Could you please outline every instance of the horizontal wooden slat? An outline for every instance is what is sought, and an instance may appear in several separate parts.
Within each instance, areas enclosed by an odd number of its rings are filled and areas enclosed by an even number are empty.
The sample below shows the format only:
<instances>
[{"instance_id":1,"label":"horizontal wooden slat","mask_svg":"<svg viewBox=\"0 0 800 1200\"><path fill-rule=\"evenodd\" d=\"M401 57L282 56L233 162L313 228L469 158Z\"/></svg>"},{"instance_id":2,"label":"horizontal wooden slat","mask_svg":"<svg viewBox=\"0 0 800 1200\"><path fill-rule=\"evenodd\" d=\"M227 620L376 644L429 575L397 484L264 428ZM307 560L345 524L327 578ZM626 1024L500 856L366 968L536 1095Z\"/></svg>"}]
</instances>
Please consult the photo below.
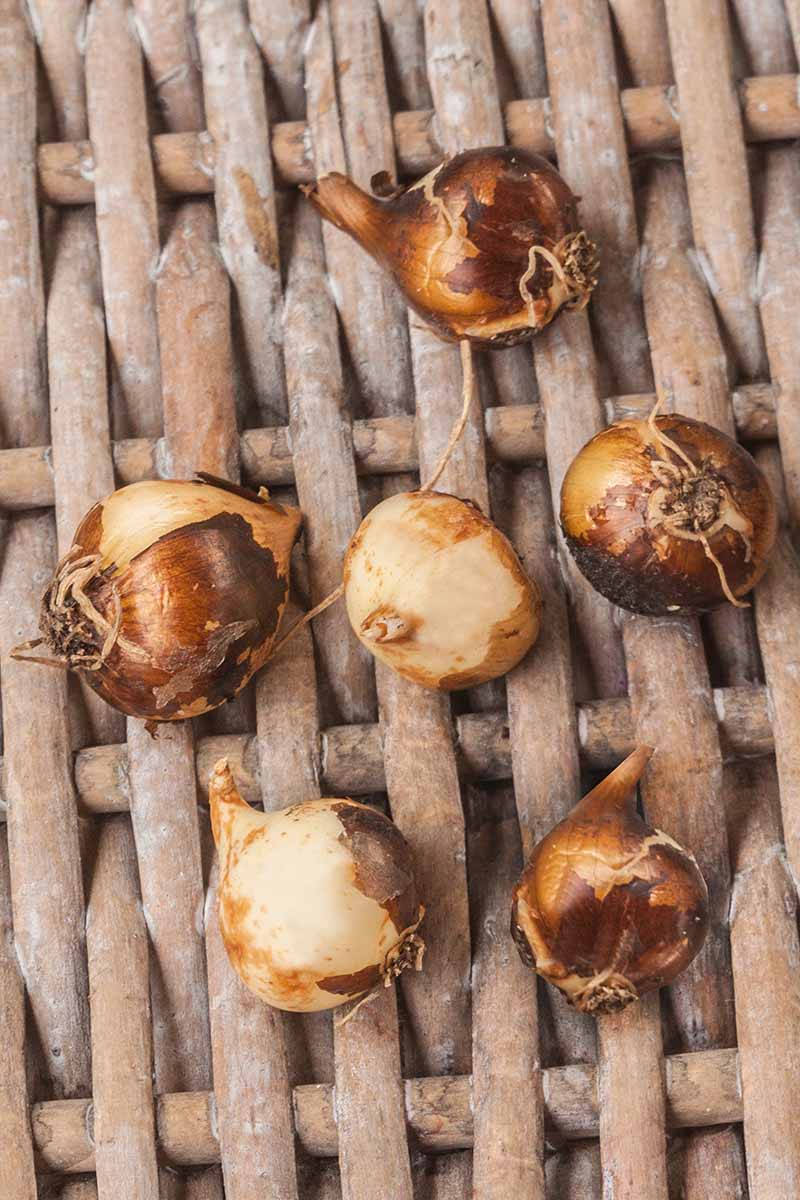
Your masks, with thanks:
<instances>
[{"instance_id":1,"label":"horizontal wooden slat","mask_svg":"<svg viewBox=\"0 0 800 1200\"><path fill-rule=\"evenodd\" d=\"M742 1101L739 1088L737 1051L732 1049L674 1056L666 1059L668 1122L672 1129L725 1124L742 1120ZM405 1082L405 1104L408 1123L422 1148L436 1153L472 1147L471 1079L465 1075L410 1080ZM163 1094L157 1101L158 1144L162 1159L174 1166L202 1165L220 1161L212 1092ZM32 1126L39 1171L69 1174L94 1170L94 1156L89 1134L91 1100L37 1103L32 1109ZM543 1070L547 1127L560 1139L587 1139L598 1136L595 1069L585 1064ZM295 1129L305 1152L317 1157L334 1157L338 1151L332 1085L314 1084L294 1088Z\"/></svg>"},{"instance_id":2,"label":"horizontal wooden slat","mask_svg":"<svg viewBox=\"0 0 800 1200\"><path fill-rule=\"evenodd\" d=\"M353 434L356 468L359 475L384 475L417 470L418 460L414 416L405 414L354 421ZM15 510L52 506L54 502L54 484L50 446L0 450L0 508ZM496 461L521 464L545 457L543 416L539 404L491 407L485 411L485 434L488 454ZM295 481L290 432L287 426L247 429L240 436L241 467L245 483L255 486L289 485ZM775 393L771 384L745 385L731 395L738 435L742 441L764 441L776 438ZM139 439L118 440L113 446L115 472L119 485L169 476L169 460L163 439ZM605 402L609 421L646 414L655 404L655 395L645 394L612 397Z\"/></svg>"},{"instance_id":3,"label":"horizontal wooden slat","mask_svg":"<svg viewBox=\"0 0 800 1200\"><path fill-rule=\"evenodd\" d=\"M362 795L386 789L380 727L374 724L329 727L321 733L322 788L326 795ZM715 689L714 700L725 759L763 756L772 752L773 742L765 688L756 685ZM576 707L582 762L591 769L609 769L618 763L634 748L634 731L629 701L625 698L581 703ZM464 778L500 781L511 778L511 753L508 721L503 713L471 713L456 719L460 771ZM131 807L126 745L118 744L83 748L75 757L75 782L81 804L87 812L125 812ZM198 739L196 761L199 787L204 795L212 765L223 754L231 759L242 794L250 803L260 803L258 753L253 735L227 734ZM5 804L2 791L2 763L0 759L0 821L5 820Z\"/></svg>"},{"instance_id":4,"label":"horizontal wooden slat","mask_svg":"<svg viewBox=\"0 0 800 1200\"><path fill-rule=\"evenodd\" d=\"M800 136L800 108L797 101L798 77L793 74L750 78L740 82L739 93L746 139L751 142L782 140ZM207 194L214 191L215 147L210 133L204 132L159 134L153 139L152 152L157 184L164 195ZM638 153L677 148L680 144L680 123L673 87L644 87L621 91L621 103L629 151ZM39 183L43 198L51 204L90 204L94 197L94 162L90 142L43 143L38 150ZM424 174L444 157L431 110L395 113L393 123L398 165L404 175ZM550 99L512 100L503 110L507 137L513 146L552 156L554 151L548 114ZM272 153L279 177L288 184L310 182L315 174L306 126L302 121L278 123L272 133Z\"/></svg>"}]
</instances>

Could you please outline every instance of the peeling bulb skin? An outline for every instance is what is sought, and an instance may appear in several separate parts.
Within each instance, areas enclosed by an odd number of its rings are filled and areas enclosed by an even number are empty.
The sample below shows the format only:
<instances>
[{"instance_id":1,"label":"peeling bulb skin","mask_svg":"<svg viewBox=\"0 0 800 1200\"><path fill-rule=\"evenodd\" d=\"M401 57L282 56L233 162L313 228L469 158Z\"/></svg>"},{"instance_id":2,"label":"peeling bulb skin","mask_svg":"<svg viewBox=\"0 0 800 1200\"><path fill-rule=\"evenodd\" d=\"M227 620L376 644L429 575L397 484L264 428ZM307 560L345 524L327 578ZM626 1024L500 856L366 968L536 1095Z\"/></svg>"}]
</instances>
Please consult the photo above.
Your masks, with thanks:
<instances>
[{"instance_id":1,"label":"peeling bulb skin","mask_svg":"<svg viewBox=\"0 0 800 1200\"><path fill-rule=\"evenodd\" d=\"M208 784L212 826L220 863L218 902L220 927L229 960L245 985L265 1002L284 1011L309 1012L335 1008L382 985L388 986L405 968L420 968L424 946L417 932L424 912L417 896L409 847L392 821L376 810L347 799L311 800L268 815L253 809L240 797L226 759L217 762Z\"/></svg>"},{"instance_id":2,"label":"peeling bulb skin","mask_svg":"<svg viewBox=\"0 0 800 1200\"><path fill-rule=\"evenodd\" d=\"M468 340L476 345L499 348L527 340L553 320L563 308L584 308L596 283L596 250L579 225L576 199L559 173L542 157L516 149L497 147L466 151L448 160L410 187L393 187L383 171L373 178L373 197L340 173L327 174L303 190L322 216L349 234L393 276L408 302L444 340Z\"/></svg>"},{"instance_id":3,"label":"peeling bulb skin","mask_svg":"<svg viewBox=\"0 0 800 1200\"><path fill-rule=\"evenodd\" d=\"M768 483L751 456L738 443L707 424L676 414L620 421L595 436L580 451L566 472L561 491L561 524L567 544L581 572L601 594L624 609L647 615L704 612L729 602L743 607L742 598L757 584L767 568L777 529L776 509Z\"/></svg>"},{"instance_id":4,"label":"peeling bulb skin","mask_svg":"<svg viewBox=\"0 0 800 1200\"><path fill-rule=\"evenodd\" d=\"M536 847L513 892L511 931L523 961L564 994L568 1002L581 1011L598 1014L617 1011L647 993L669 984L689 965L704 943L708 921L708 892L694 857L666 834L648 826L636 812L636 785L653 752L650 747L640 747L580 802Z\"/></svg>"},{"instance_id":5,"label":"peeling bulb skin","mask_svg":"<svg viewBox=\"0 0 800 1200\"><path fill-rule=\"evenodd\" d=\"M365 518L349 545L344 564L345 599L351 627L366 648L402 676L425 687L445 691L468 688L506 673L522 659L538 636L542 604L536 584L527 576L509 541L474 505L445 493L421 491L395 495L376 506Z\"/></svg>"},{"instance_id":6,"label":"peeling bulb skin","mask_svg":"<svg viewBox=\"0 0 800 1200\"><path fill-rule=\"evenodd\" d=\"M49 662L76 670L114 708L152 723L196 716L225 702L240 690L270 654L288 595L291 549L300 528L300 511L273 503L247 490L209 476L192 481L149 481L122 488L94 506L83 519L43 598L40 619L41 639L55 655Z\"/></svg>"}]
</instances>

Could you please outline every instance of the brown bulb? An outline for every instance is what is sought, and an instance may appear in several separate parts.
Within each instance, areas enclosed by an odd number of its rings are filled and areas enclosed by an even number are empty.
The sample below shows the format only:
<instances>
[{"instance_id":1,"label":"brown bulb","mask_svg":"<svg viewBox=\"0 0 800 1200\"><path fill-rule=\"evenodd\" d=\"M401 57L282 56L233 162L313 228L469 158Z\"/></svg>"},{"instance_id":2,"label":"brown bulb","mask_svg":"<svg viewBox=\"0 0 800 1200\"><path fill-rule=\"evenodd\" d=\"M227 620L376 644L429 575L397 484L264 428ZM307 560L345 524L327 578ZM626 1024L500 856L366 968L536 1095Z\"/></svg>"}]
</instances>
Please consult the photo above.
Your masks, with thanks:
<instances>
[{"instance_id":1,"label":"brown bulb","mask_svg":"<svg viewBox=\"0 0 800 1200\"><path fill-rule=\"evenodd\" d=\"M536 847L514 890L511 929L523 961L564 993L569 1003L584 1012L601 1013L617 1011L644 994L665 986L687 967L702 946L707 930L708 892L694 857L666 834L647 826L635 810L636 785L654 751L641 746L584 798Z\"/></svg>"},{"instance_id":2,"label":"brown bulb","mask_svg":"<svg viewBox=\"0 0 800 1200\"><path fill-rule=\"evenodd\" d=\"M776 509L767 481L748 452L721 431L701 422L675 414L640 420L620 420L592 438L575 457L564 478L561 494L561 523L565 538L581 572L600 593L617 605L634 612L653 615L711 610L729 601L741 607L740 597L749 592L765 572L776 535Z\"/></svg>"},{"instance_id":3,"label":"brown bulb","mask_svg":"<svg viewBox=\"0 0 800 1200\"><path fill-rule=\"evenodd\" d=\"M246 489L204 475L195 481L147 481L124 487L94 506L83 519L43 598L40 619L41 638L56 658L36 660L77 670L108 703L122 712L154 722L192 717L216 707L236 694L270 655L288 594L290 554L300 526L300 511L276 504Z\"/></svg>"},{"instance_id":4,"label":"brown bulb","mask_svg":"<svg viewBox=\"0 0 800 1200\"><path fill-rule=\"evenodd\" d=\"M387 188L385 172L374 177L372 186L387 198L375 199L342 174L330 173L303 190L323 216L356 239L394 278L408 302L442 338L500 347L516 344L541 330L564 308L584 307L595 284L595 249L579 225L576 198L562 177L546 160L534 154L504 146L466 151L446 161L409 188Z\"/></svg>"}]
</instances>

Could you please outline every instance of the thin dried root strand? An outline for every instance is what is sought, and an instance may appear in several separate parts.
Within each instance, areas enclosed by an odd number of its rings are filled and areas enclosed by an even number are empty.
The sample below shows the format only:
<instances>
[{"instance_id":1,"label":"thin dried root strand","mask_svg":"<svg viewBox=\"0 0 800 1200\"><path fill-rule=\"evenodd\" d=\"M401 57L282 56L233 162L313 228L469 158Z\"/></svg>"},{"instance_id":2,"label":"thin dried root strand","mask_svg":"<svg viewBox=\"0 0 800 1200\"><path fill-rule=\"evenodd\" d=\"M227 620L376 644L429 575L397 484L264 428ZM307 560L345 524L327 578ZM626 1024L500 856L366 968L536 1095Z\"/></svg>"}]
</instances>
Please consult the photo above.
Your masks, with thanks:
<instances>
[{"instance_id":1,"label":"thin dried root strand","mask_svg":"<svg viewBox=\"0 0 800 1200\"><path fill-rule=\"evenodd\" d=\"M443 473L464 431L468 420L474 393L474 375L471 345L468 339L462 339L459 344L463 377L462 408L460 416L452 430L446 447L429 478L420 488L421 492L431 492Z\"/></svg>"},{"instance_id":2,"label":"thin dried root strand","mask_svg":"<svg viewBox=\"0 0 800 1200\"><path fill-rule=\"evenodd\" d=\"M750 607L749 602L740 600L735 596L730 587L727 578L724 566L713 552L706 536L702 533L698 536L704 549L706 555L716 567L724 594L730 603L735 606L741 608L746 608Z\"/></svg>"},{"instance_id":3,"label":"thin dried root strand","mask_svg":"<svg viewBox=\"0 0 800 1200\"><path fill-rule=\"evenodd\" d=\"M335 603L344 594L344 585L342 581L338 587L314 607L297 620L282 638L276 643L270 655L271 658L306 625Z\"/></svg>"},{"instance_id":4,"label":"thin dried root strand","mask_svg":"<svg viewBox=\"0 0 800 1200\"><path fill-rule=\"evenodd\" d=\"M382 971L380 980L363 996L354 1004L344 1016L335 1020L336 1027L340 1028L347 1024L358 1012L361 1008L375 1000L382 988L389 988L405 969L421 970L425 949L425 942L416 932L422 920L421 916L419 921L402 934L396 947L397 953L391 952Z\"/></svg>"},{"instance_id":5,"label":"thin dried root strand","mask_svg":"<svg viewBox=\"0 0 800 1200\"><path fill-rule=\"evenodd\" d=\"M71 665L65 660L59 658L29 655L25 652L42 644L45 639L41 638L31 639L19 644L9 652L9 657L17 661L40 664L68 671Z\"/></svg>"},{"instance_id":6,"label":"thin dried root strand","mask_svg":"<svg viewBox=\"0 0 800 1200\"><path fill-rule=\"evenodd\" d=\"M663 400L662 396L658 395L654 406L647 419L647 423L655 439L662 445L673 452L686 466L693 476L698 474L698 468L695 464L681 448L658 428L656 419ZM661 460L670 465L667 459Z\"/></svg>"}]
</instances>

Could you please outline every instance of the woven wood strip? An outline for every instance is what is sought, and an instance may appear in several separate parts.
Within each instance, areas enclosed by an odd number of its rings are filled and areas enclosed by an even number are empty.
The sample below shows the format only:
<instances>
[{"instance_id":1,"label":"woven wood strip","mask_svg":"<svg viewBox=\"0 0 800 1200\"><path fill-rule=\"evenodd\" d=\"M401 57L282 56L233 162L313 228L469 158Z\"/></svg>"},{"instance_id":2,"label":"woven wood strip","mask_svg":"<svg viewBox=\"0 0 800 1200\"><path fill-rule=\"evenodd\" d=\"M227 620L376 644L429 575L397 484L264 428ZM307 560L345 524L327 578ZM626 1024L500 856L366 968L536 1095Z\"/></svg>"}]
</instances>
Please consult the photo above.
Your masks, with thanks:
<instances>
[{"instance_id":1,"label":"woven wood strip","mask_svg":"<svg viewBox=\"0 0 800 1200\"><path fill-rule=\"evenodd\" d=\"M297 496L307 517L306 538L313 597L316 601L339 584L344 550L361 517L353 455L351 419L345 408L335 312L332 301L317 285L326 261L331 271L340 271L336 286L350 292L351 304L342 310L342 321L354 347L365 346L363 320L359 330L359 306L365 299L379 304L386 287L371 270L362 276L367 295L354 291L344 274L344 243L340 236L326 241L324 259L318 219L308 207L297 215L289 302L287 306L287 379L290 385L290 426L298 451ZM374 1200L389 1193L405 1200L413 1195L410 1161L405 1131L396 1004L395 993L384 993L353 1015L346 1025L334 1016L335 1079L342 1196L356 1200ZM349 633L345 611L340 607L328 613L314 630L325 684L323 707L350 721L375 711L374 686L370 666ZM333 75L335 14L322 7L317 16L307 70L316 72L315 86L309 96L309 117L321 155L333 161L344 153L337 131L327 117L321 98L334 88ZM382 1130L382 1153L377 1159L372 1153L375 1125ZM356 376L369 387L372 382L361 370Z\"/></svg>"},{"instance_id":2,"label":"woven wood strip","mask_svg":"<svg viewBox=\"0 0 800 1200\"><path fill-rule=\"evenodd\" d=\"M386 781L379 725L336 726L320 731L315 719L309 727L309 741L291 747L310 779L320 772L325 790L330 794L364 795L385 789ZM762 757L774 751L765 689L758 687L714 689L713 697L726 761L738 757ZM469 713L455 719L459 775L468 780L506 780L512 778L512 744L509 722L504 713ZM628 700L602 701L578 705L575 712L581 760L585 768L608 771L634 748L634 728ZM79 750L74 761L75 784L82 810L95 813L128 811L131 803L126 746L110 745ZM273 754L249 734L202 737L197 742L196 766L199 791L204 796L213 763L224 754L230 757L244 796L252 803L257 801L262 786L277 802L281 793L273 788L273 767ZM0 822L6 818L7 802L0 792ZM520 805L524 830L531 822ZM297 685L304 690L309 686L303 675Z\"/></svg>"},{"instance_id":3,"label":"woven wood strip","mask_svg":"<svg viewBox=\"0 0 800 1200\"><path fill-rule=\"evenodd\" d=\"M200 0L194 11L202 65L204 97L209 131L219 149L215 180L215 195L221 250L237 296L238 326L235 334L241 338L248 383L260 422L271 422L285 417L285 384L282 363L279 310L281 301L278 236L268 124L260 54L249 28L242 2L221 0Z\"/></svg>"},{"instance_id":4,"label":"woven wood strip","mask_svg":"<svg viewBox=\"0 0 800 1200\"><path fill-rule=\"evenodd\" d=\"M99 0L92 8L86 34L86 81L89 128L93 148L97 222L108 338L111 350L113 427L115 436L157 436L162 426L159 360L154 277L159 248L154 175L150 159L142 55L126 4L119 0ZM126 114L125 122L118 119L121 112Z\"/></svg>"},{"instance_id":5,"label":"woven wood strip","mask_svg":"<svg viewBox=\"0 0 800 1200\"><path fill-rule=\"evenodd\" d=\"M0 1181L4 1194L24 1200L37 1200L37 1187L34 1166L33 1142L27 1104L27 1085L25 1067L25 991L15 954L11 902L11 883L7 839L0 833L0 1073L0 1120L9 1142L9 1151L0 1158Z\"/></svg>"},{"instance_id":6,"label":"woven wood strip","mask_svg":"<svg viewBox=\"0 0 800 1200\"><path fill-rule=\"evenodd\" d=\"M55 529L51 515L30 513L4 520L4 566L0 597L0 651L2 655L3 725L7 761L8 845L16 957L26 986L27 1002L37 1039L30 1057L30 1098L90 1096L91 1092L83 899L77 817L71 781L66 682L61 673L46 672L32 680L22 664L8 660L9 649L31 635L23 614L36 610L42 586L55 566ZM3 375L0 401L5 439L14 445L48 434L45 364L42 355L44 311L33 166L35 123L34 45L16 4L6 2L0 10L3 45L0 86L7 103L6 131L0 146L3 287L0 293ZM48 872L42 874L42 845L52 845ZM38 729L49 729L38 753L33 751ZM23 1066L11 1065L17 1079ZM7 985L13 1002L14 978Z\"/></svg>"},{"instance_id":7,"label":"woven wood strip","mask_svg":"<svg viewBox=\"0 0 800 1200\"><path fill-rule=\"evenodd\" d=\"M87 948L91 990L93 1134L99 1196L128 1195L133 1200L159 1200L159 1186L156 1156L154 1099L152 1089L153 1049L149 995L148 941L137 885L134 851L129 818L117 815L103 822L99 830L87 911Z\"/></svg>"},{"instance_id":8,"label":"woven wood strip","mask_svg":"<svg viewBox=\"0 0 800 1200\"><path fill-rule=\"evenodd\" d=\"M797 75L788 74L742 79L737 89L745 135L751 144L793 138L800 134L800 118L796 101ZM152 152L158 183L166 194L204 194L214 190L216 148L206 131L153 137ZM670 151L680 146L680 126L674 86L624 89L620 96L629 149L638 152ZM86 140L63 143L45 143L39 147L37 157L40 185L45 198L52 204L91 203L94 195L92 147ZM429 108L394 113L393 122L398 161L404 176L419 176L439 163L444 152L437 135L433 112ZM550 98L512 101L503 108L505 125L511 145L552 157L554 153ZM288 184L310 182L317 172L309 154L305 126L300 120L276 124L272 140L272 154L281 179Z\"/></svg>"},{"instance_id":9,"label":"woven wood strip","mask_svg":"<svg viewBox=\"0 0 800 1200\"><path fill-rule=\"evenodd\" d=\"M742 1104L738 1076L739 1062L736 1050L700 1052L665 1059L669 1122L672 1129L690 1128L711 1123L722 1125L741 1120ZM420 1147L438 1155L473 1145L472 1087L469 1077L455 1076L405 1080L405 1108L409 1126ZM219 1162L220 1146L212 1092L183 1093L158 1096L156 1114L159 1149L165 1161L177 1167ZM87 1128L88 1100L48 1101L32 1107L31 1118L38 1168L49 1173L80 1173L94 1169L93 1145ZM586 1139L598 1136L597 1082L595 1069L584 1063L568 1067L544 1069L542 1082L549 1135L557 1141ZM305 1152L316 1157L335 1156L339 1151L332 1085L316 1084L294 1088L294 1105L297 1137Z\"/></svg>"},{"instance_id":10,"label":"woven wood strip","mask_svg":"<svg viewBox=\"0 0 800 1200\"><path fill-rule=\"evenodd\" d=\"M366 476L415 471L419 466L414 417L409 414L356 420L352 426L357 474ZM484 412L486 449L491 460L512 463L527 463L545 456L543 414L539 405L526 403L487 408ZM48 507L54 503L54 481L50 446L0 450L0 505L9 510ZM244 430L239 438L241 466L245 482L254 487L291 484L294 480L291 433L288 426ZM777 435L776 394L771 384L752 384L736 389L731 398L738 437L745 441L773 440ZM166 476L169 467L164 439L127 439L112 445L115 474L120 485ZM605 405L609 419L647 415L656 401L654 393L607 398ZM220 387L219 364L208 364Z\"/></svg>"}]
</instances>

